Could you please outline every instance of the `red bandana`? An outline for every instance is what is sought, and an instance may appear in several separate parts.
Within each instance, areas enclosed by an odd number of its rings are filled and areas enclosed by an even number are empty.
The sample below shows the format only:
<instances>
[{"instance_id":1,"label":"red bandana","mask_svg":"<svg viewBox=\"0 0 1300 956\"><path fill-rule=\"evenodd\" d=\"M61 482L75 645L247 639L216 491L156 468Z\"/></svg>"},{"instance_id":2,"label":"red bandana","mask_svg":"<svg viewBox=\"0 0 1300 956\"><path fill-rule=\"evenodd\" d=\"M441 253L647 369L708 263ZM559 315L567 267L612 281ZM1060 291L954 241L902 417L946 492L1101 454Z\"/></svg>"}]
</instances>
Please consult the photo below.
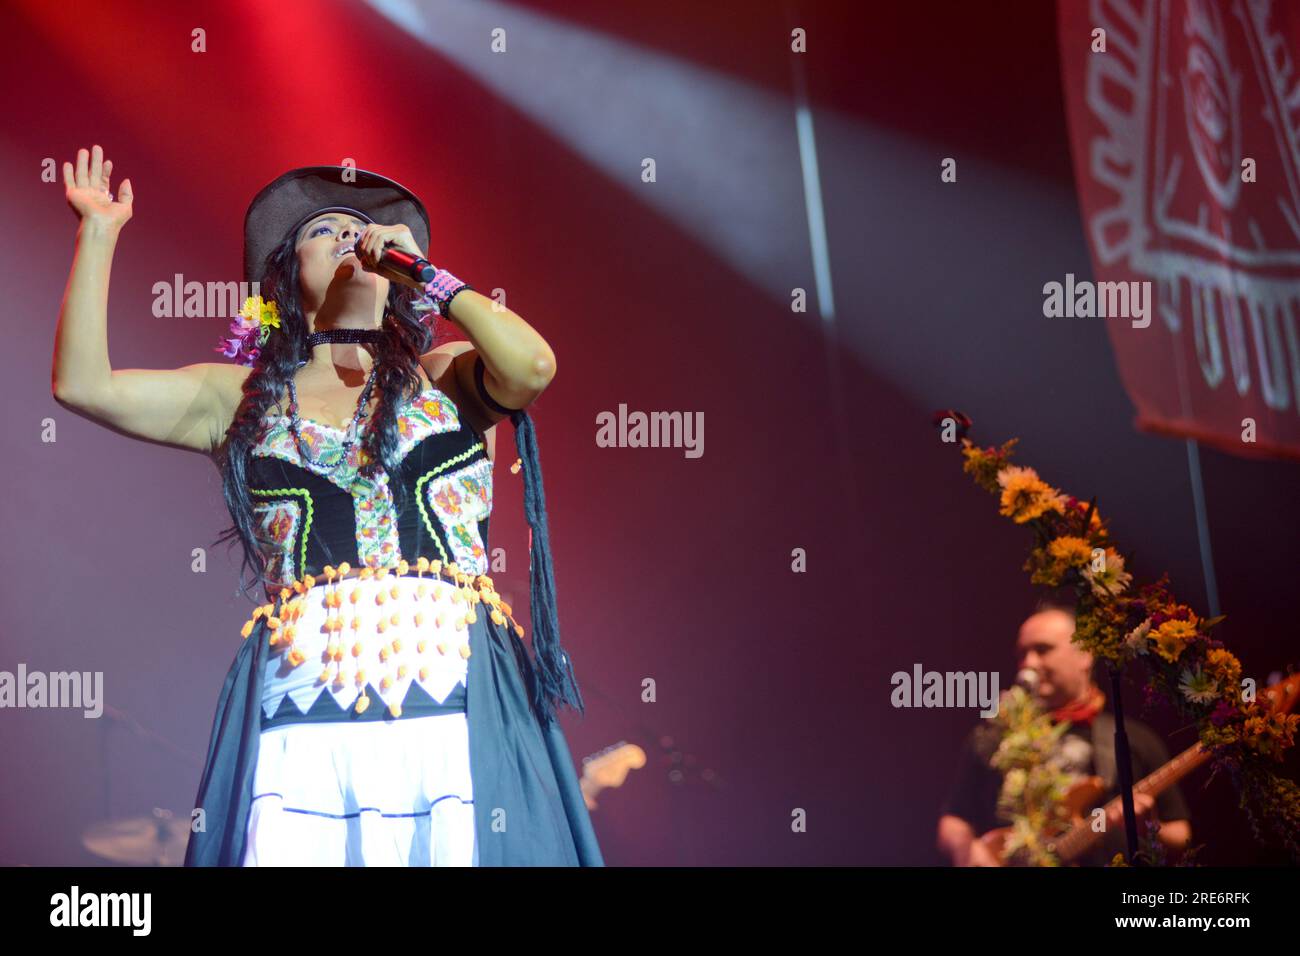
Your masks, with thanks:
<instances>
[{"instance_id":1,"label":"red bandana","mask_svg":"<svg viewBox=\"0 0 1300 956\"><path fill-rule=\"evenodd\" d=\"M1051 715L1055 721L1068 721L1073 724L1090 724L1097 714L1103 709L1106 697L1100 689L1094 687L1091 695L1081 701L1077 701L1053 711Z\"/></svg>"}]
</instances>

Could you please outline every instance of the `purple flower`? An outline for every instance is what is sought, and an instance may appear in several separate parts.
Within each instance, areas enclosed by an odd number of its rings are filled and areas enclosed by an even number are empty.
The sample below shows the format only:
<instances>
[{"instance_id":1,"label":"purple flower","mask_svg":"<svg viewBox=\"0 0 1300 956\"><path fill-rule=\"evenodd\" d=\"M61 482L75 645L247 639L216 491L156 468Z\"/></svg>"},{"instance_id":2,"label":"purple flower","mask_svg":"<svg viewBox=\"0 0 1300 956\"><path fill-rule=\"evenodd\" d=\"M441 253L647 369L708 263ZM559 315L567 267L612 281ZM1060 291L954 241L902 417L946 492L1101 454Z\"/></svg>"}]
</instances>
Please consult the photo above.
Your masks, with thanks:
<instances>
[{"instance_id":1,"label":"purple flower","mask_svg":"<svg viewBox=\"0 0 1300 956\"><path fill-rule=\"evenodd\" d=\"M1236 708L1226 700L1220 700L1214 710L1210 715L1210 719L1215 727L1221 727L1230 722L1238 715Z\"/></svg>"},{"instance_id":2,"label":"purple flower","mask_svg":"<svg viewBox=\"0 0 1300 956\"><path fill-rule=\"evenodd\" d=\"M260 333L260 324L254 324L246 327L239 321L232 321L230 328L233 337L223 337L216 350L225 357L247 366L253 366L261 349L255 344Z\"/></svg>"}]
</instances>

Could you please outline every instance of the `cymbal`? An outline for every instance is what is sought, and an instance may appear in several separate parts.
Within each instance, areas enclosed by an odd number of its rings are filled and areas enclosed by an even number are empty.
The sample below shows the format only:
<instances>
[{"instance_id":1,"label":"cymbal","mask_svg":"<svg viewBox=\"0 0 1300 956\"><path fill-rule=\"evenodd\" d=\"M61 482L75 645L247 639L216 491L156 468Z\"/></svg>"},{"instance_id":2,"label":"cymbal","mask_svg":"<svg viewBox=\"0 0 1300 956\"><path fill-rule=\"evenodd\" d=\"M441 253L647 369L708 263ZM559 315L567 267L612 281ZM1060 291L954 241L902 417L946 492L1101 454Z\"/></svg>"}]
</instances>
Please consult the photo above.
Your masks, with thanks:
<instances>
[{"instance_id":1,"label":"cymbal","mask_svg":"<svg viewBox=\"0 0 1300 956\"><path fill-rule=\"evenodd\" d=\"M182 866L190 833L189 820L175 818L170 811L155 809L153 815L105 821L93 824L83 832L82 841L84 847L96 855L116 863L151 866Z\"/></svg>"}]
</instances>

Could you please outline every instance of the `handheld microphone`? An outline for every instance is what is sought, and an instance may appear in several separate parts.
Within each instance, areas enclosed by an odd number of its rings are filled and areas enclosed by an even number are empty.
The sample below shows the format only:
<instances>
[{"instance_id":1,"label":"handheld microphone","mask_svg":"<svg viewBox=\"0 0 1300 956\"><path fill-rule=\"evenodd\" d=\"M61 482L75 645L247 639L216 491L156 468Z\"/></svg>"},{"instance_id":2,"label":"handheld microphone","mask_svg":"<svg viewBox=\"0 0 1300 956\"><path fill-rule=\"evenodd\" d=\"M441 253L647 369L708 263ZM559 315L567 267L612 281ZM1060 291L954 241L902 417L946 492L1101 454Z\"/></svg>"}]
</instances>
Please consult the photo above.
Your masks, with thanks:
<instances>
[{"instance_id":1,"label":"handheld microphone","mask_svg":"<svg viewBox=\"0 0 1300 956\"><path fill-rule=\"evenodd\" d=\"M1024 688L1032 694L1036 693L1037 686L1039 681L1039 676L1037 672L1028 668L1024 668L1017 673L1016 679L1015 683Z\"/></svg>"},{"instance_id":2,"label":"handheld microphone","mask_svg":"<svg viewBox=\"0 0 1300 956\"><path fill-rule=\"evenodd\" d=\"M432 280L436 274L436 270L427 259L417 256L393 246L386 246L380 253L376 269L390 279L409 278L422 285Z\"/></svg>"},{"instance_id":3,"label":"handheld microphone","mask_svg":"<svg viewBox=\"0 0 1300 956\"><path fill-rule=\"evenodd\" d=\"M379 264L380 268L386 268L401 276L407 276L421 284L431 281L436 274L436 270L426 258L419 257L395 247L385 247L381 252Z\"/></svg>"}]
</instances>

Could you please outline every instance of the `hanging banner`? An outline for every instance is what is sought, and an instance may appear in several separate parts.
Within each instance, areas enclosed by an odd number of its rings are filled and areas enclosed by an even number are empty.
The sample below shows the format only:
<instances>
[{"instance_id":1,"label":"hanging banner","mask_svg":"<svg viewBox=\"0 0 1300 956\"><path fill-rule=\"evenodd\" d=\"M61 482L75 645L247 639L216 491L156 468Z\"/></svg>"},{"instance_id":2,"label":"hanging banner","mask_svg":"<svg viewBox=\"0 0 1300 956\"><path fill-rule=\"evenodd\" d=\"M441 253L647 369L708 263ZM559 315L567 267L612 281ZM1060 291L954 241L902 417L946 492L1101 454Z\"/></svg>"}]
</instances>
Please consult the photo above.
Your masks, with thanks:
<instances>
[{"instance_id":1,"label":"hanging banner","mask_svg":"<svg viewBox=\"0 0 1300 956\"><path fill-rule=\"evenodd\" d=\"M1230 454L1300 458L1300 70L1300 3L1255 0L1059 0L1058 19L1066 109L1079 196L1096 282L1072 276L1068 292L1079 296L1071 314L1106 323L1125 389L1137 408L1138 429L1197 439Z\"/></svg>"}]
</instances>

